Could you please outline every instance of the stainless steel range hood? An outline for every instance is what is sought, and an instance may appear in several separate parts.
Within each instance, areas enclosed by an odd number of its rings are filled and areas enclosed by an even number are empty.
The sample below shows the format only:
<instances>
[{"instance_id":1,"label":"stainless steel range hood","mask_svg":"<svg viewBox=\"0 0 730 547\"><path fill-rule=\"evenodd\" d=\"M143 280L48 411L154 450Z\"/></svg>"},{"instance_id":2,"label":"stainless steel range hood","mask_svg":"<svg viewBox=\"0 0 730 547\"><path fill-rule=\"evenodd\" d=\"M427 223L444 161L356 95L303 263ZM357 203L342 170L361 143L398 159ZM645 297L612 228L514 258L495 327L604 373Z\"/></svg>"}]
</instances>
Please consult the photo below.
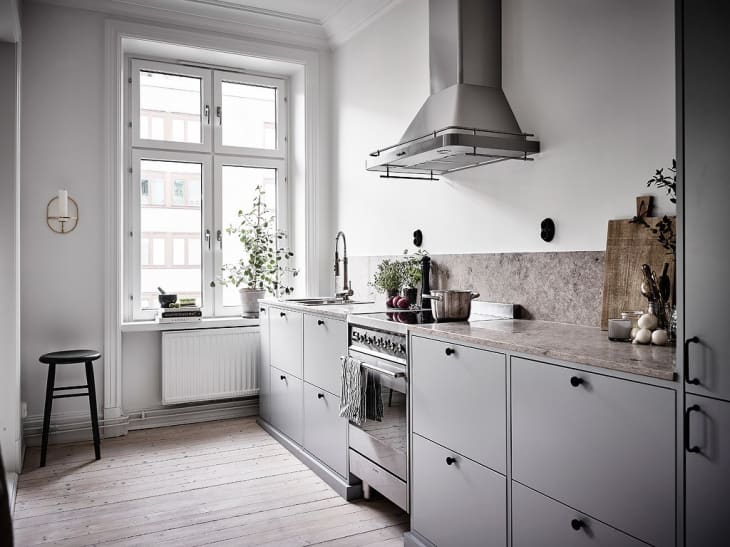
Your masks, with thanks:
<instances>
[{"instance_id":1,"label":"stainless steel range hood","mask_svg":"<svg viewBox=\"0 0 730 547\"><path fill-rule=\"evenodd\" d=\"M413 174L420 178L432 179L437 175L510 159L528 160L530 155L540 151L539 141L531 139L533 135L522 132L501 87L501 0L429 0L429 44L431 93L398 143L371 153L366 165L368 170L385 172L385 177L404 178L402 174Z\"/></svg>"}]
</instances>

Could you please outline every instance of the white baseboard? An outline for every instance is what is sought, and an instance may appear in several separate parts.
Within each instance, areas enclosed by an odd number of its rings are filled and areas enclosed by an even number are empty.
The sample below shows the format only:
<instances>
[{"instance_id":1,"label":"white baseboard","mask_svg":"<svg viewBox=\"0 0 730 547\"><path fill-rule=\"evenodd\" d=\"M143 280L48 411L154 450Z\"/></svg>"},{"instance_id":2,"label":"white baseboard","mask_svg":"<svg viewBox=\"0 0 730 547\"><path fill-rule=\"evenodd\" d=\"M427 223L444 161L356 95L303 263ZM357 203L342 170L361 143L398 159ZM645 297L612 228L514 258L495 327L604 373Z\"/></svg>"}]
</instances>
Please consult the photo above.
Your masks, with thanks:
<instances>
[{"instance_id":1,"label":"white baseboard","mask_svg":"<svg viewBox=\"0 0 730 547\"><path fill-rule=\"evenodd\" d=\"M99 419L101 438L107 438L124 435L131 430L161 427L258 415L258 396L230 401L196 404L179 405L170 407L129 411L120 417ZM52 414L49 438L49 444L57 444L92 440L91 422L88 413L82 412ZM42 414L25 418L23 427L26 446L40 446L41 442L43 419Z\"/></svg>"}]
</instances>

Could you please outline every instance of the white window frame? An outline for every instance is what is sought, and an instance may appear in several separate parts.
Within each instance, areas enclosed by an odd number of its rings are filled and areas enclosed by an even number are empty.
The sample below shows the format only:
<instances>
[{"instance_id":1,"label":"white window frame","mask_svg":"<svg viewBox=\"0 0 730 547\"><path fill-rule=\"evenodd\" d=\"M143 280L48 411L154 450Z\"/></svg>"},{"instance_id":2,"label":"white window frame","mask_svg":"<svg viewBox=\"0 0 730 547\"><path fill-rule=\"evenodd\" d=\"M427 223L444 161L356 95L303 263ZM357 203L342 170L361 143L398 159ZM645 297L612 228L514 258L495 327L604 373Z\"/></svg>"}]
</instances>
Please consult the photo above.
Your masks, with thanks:
<instances>
[{"instance_id":1,"label":"white window frame","mask_svg":"<svg viewBox=\"0 0 730 547\"><path fill-rule=\"evenodd\" d=\"M131 108L132 146L136 148L150 148L180 151L182 150L189 151L210 152L212 148L211 127L212 111L211 88L211 74L210 70L176 64L138 59L131 59L131 71L132 85L131 94L132 104ZM140 71L144 71L196 78L201 78L200 110L201 114L201 143L195 143L149 139L143 139L139 136L141 131L140 120L140 80L138 76Z\"/></svg>"},{"instance_id":2,"label":"white window frame","mask_svg":"<svg viewBox=\"0 0 730 547\"><path fill-rule=\"evenodd\" d=\"M272 168L276 169L276 203L277 227L287 231L289 227L287 178L288 160L288 118L287 77L242 74L209 68L182 65L177 61L139 59L130 55L125 58L125 82L131 80L125 111L130 123L125 138L125 153L132 165L124 192L124 222L129 228L129 244L125 244L123 291L130 296L124 307L124 321L152 320L157 310L141 308L141 232L140 159L202 163L201 215L201 253L203 317L220 317L241 315L241 306L223 306L222 289L218 282L222 260L221 245L215 237L227 227L222 226L221 177L223 165ZM139 70L202 78L201 113L208 106L210 124L203 116L201 123L203 143L190 143L144 139L139 138ZM276 122L277 126L277 149L271 150L219 145L222 134L220 123L216 123L216 105L220 104L221 94L220 83L224 81L277 88ZM206 244L206 230L210 235Z\"/></svg>"},{"instance_id":3,"label":"white window frame","mask_svg":"<svg viewBox=\"0 0 730 547\"><path fill-rule=\"evenodd\" d=\"M219 155L214 158L214 217L216 221L216 234L223 233L227 227L222 225L222 170L224 166L259 168L271 168L276 170L275 196L276 210L276 228L278 229L288 225L288 206L287 193L283 190L287 177L285 160L269 158L245 158L238 156L227 156ZM240 315L242 306L223 306L223 287L220 283L216 283L215 292L215 316ZM222 240L216 242L218 252L214 252L214 271L220 272L223 265L222 258ZM242 209L246 211L245 205Z\"/></svg>"},{"instance_id":4,"label":"white window frame","mask_svg":"<svg viewBox=\"0 0 730 547\"><path fill-rule=\"evenodd\" d=\"M131 293L133 297L132 320L153 320L156 312L154 309L144 309L140 307L141 295L141 173L140 164L141 160L197 163L201 165L201 291L203 300L202 315L210 315L214 308L214 294L208 280L213 276L213 191L211 161L209 154L197 154L164 150L133 149L131 154L132 162L132 182L129 194L131 237L130 251L127 256L129 264L127 280L131 281ZM206 229L210 235L206 246Z\"/></svg>"},{"instance_id":5,"label":"white window frame","mask_svg":"<svg viewBox=\"0 0 730 547\"><path fill-rule=\"evenodd\" d=\"M220 71L214 71L214 91L215 115L214 132L215 152L221 154L238 154L257 157L286 158L286 154L287 134L286 96L287 90L285 81L280 79L253 75ZM254 86L272 88L276 88L276 149L268 149L252 148L223 145L222 130L227 119L225 110L220 117L218 109L222 106L222 84L226 82Z\"/></svg>"}]
</instances>

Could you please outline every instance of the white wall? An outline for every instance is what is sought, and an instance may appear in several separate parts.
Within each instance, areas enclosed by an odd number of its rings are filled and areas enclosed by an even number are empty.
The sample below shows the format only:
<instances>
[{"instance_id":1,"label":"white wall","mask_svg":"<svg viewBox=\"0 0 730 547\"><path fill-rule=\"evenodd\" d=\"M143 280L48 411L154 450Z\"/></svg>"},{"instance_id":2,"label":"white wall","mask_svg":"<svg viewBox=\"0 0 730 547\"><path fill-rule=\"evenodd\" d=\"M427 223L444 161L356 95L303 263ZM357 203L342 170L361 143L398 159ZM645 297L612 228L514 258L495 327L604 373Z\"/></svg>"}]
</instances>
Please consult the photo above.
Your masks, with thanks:
<instances>
[{"instance_id":1,"label":"white wall","mask_svg":"<svg viewBox=\"0 0 730 547\"><path fill-rule=\"evenodd\" d=\"M38 357L45 352L73 348L103 349L103 286L104 262L103 177L104 173L103 124L103 18L98 14L28 3L23 14L24 49L23 91L21 216L22 326L22 391L30 416L42 414L47 367L38 363ZM76 230L66 235L55 234L45 225L46 205L59 188L65 188L78 203L80 220ZM82 365L58 368L56 385L85 383ZM88 410L88 402L82 398L54 400L54 412ZM97 394L103 394L103 365L99 360L95 367Z\"/></svg>"},{"instance_id":2,"label":"white wall","mask_svg":"<svg viewBox=\"0 0 730 547\"><path fill-rule=\"evenodd\" d=\"M511 0L503 2L503 87L522 129L537 134L543 151L533 162L507 162L463 171L434 182L388 182L363 169L368 152L396 143L429 92L428 67L427 1L405 0L334 52L334 176L337 223L347 234L352 255L378 255L399 253L410 244L412 230L422 228L425 248L434 253L469 253L598 250L605 249L607 219L631 217L636 196L647 193L645 183L657 167L669 165L675 153L673 0L550 0ZM552 244L541 242L539 224L545 216L555 219L558 234ZM658 199L659 211L672 212L669 201Z\"/></svg>"},{"instance_id":3,"label":"white wall","mask_svg":"<svg viewBox=\"0 0 730 547\"><path fill-rule=\"evenodd\" d=\"M0 300L3 304L4 311L0 316L0 449L7 472L19 472L21 465L21 448L22 442L20 418L20 342L19 209L19 111L20 44L0 42L0 131Z\"/></svg>"}]
</instances>

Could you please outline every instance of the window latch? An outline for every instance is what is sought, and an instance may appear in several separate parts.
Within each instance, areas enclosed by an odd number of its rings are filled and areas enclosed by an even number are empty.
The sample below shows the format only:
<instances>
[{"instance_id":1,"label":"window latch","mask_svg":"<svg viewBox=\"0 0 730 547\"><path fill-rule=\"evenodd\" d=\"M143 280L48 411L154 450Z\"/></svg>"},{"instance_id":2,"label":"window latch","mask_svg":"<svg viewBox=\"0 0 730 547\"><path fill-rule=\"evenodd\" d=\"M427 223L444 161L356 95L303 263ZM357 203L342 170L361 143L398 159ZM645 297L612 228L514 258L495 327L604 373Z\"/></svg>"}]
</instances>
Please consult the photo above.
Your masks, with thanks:
<instances>
[{"instance_id":1,"label":"window latch","mask_svg":"<svg viewBox=\"0 0 730 547\"><path fill-rule=\"evenodd\" d=\"M217 230L216 238L219 243L220 249L222 249L222 232L221 230Z\"/></svg>"},{"instance_id":2,"label":"window latch","mask_svg":"<svg viewBox=\"0 0 730 547\"><path fill-rule=\"evenodd\" d=\"M210 230L206 229L205 234L205 240L208 245L208 248L210 251L211 247L211 234Z\"/></svg>"},{"instance_id":3,"label":"window latch","mask_svg":"<svg viewBox=\"0 0 730 547\"><path fill-rule=\"evenodd\" d=\"M222 108L221 106L217 106L216 111L216 115L219 121L219 124L223 125L222 124Z\"/></svg>"},{"instance_id":4,"label":"window latch","mask_svg":"<svg viewBox=\"0 0 730 547\"><path fill-rule=\"evenodd\" d=\"M205 105L204 110L204 115L206 118L206 122L209 126L210 122L210 109L209 105Z\"/></svg>"}]
</instances>

